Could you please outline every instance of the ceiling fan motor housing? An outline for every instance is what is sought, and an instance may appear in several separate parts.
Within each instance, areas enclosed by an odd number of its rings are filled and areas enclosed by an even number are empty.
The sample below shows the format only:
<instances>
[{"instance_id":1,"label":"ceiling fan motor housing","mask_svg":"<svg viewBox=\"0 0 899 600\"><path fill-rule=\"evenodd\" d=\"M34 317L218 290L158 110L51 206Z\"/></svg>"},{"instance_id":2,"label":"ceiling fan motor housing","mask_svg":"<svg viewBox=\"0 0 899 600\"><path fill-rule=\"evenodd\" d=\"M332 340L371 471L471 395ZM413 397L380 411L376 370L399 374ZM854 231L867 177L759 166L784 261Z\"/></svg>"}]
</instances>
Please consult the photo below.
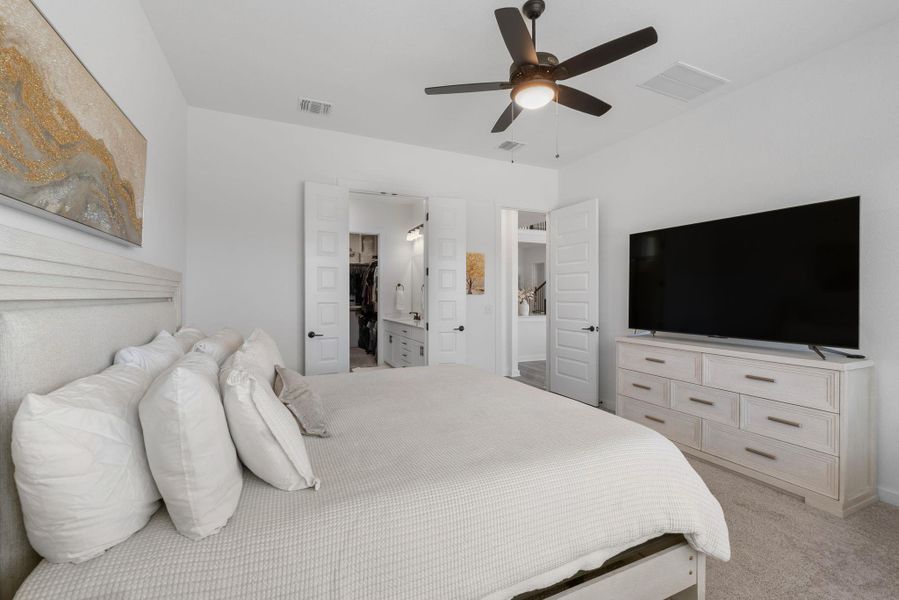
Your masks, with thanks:
<instances>
[{"instance_id":1,"label":"ceiling fan motor housing","mask_svg":"<svg viewBox=\"0 0 899 600\"><path fill-rule=\"evenodd\" d=\"M526 81L537 78L553 79L550 75L554 69L560 62L556 56L550 53L537 51L538 65L520 65L513 63L510 67L510 82L515 83Z\"/></svg>"}]
</instances>

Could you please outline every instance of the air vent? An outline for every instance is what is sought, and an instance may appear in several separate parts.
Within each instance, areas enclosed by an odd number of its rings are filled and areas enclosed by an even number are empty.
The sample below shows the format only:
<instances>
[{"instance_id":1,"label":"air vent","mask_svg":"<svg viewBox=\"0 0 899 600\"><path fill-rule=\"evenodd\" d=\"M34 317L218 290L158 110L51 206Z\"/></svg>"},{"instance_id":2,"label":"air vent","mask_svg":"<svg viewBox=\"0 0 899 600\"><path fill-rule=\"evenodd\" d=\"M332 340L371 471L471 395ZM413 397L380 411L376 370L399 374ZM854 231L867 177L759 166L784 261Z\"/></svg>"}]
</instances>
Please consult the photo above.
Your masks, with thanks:
<instances>
[{"instance_id":1,"label":"air vent","mask_svg":"<svg viewBox=\"0 0 899 600\"><path fill-rule=\"evenodd\" d=\"M502 150L509 151L515 151L519 149L525 145L524 143L511 141L512 140L506 140L497 147Z\"/></svg>"},{"instance_id":2,"label":"air vent","mask_svg":"<svg viewBox=\"0 0 899 600\"><path fill-rule=\"evenodd\" d=\"M664 95L686 102L726 84L728 80L678 61L674 66L638 86Z\"/></svg>"},{"instance_id":3,"label":"air vent","mask_svg":"<svg viewBox=\"0 0 899 600\"><path fill-rule=\"evenodd\" d=\"M327 117L330 113L332 108L332 104L324 101L317 100L306 98L299 98L299 111Z\"/></svg>"}]
</instances>

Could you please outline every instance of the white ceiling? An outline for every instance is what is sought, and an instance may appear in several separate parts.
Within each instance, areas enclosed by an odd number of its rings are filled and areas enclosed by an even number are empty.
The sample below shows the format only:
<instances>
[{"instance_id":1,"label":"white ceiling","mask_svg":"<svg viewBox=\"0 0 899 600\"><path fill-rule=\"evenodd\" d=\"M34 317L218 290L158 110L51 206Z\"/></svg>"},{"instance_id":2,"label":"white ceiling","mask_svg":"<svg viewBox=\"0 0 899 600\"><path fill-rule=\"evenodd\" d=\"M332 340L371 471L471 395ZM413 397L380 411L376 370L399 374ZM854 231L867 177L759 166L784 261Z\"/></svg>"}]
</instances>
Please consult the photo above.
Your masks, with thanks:
<instances>
[{"instance_id":1,"label":"white ceiling","mask_svg":"<svg viewBox=\"0 0 899 600\"><path fill-rule=\"evenodd\" d=\"M507 0L389 0L255 0L141 0L190 105L506 160L509 154L495 148L511 134L491 134L489 130L509 100L507 91L426 97L425 86L507 79L510 59L498 31L492 10L516 4ZM566 82L611 103L614 109L599 119L563 108L558 111L561 159L554 159L555 126L553 106L519 116L514 127L515 140L528 144L515 155L517 162L550 167L561 166L856 36L899 15L899 1L886 0L547 0L547 9L537 26L538 49L554 53L562 60L598 44L652 24L659 32L659 43L643 52ZM729 79L732 83L687 104L636 86L680 60ZM335 103L329 118L299 113L296 101L303 96Z\"/></svg>"}]
</instances>

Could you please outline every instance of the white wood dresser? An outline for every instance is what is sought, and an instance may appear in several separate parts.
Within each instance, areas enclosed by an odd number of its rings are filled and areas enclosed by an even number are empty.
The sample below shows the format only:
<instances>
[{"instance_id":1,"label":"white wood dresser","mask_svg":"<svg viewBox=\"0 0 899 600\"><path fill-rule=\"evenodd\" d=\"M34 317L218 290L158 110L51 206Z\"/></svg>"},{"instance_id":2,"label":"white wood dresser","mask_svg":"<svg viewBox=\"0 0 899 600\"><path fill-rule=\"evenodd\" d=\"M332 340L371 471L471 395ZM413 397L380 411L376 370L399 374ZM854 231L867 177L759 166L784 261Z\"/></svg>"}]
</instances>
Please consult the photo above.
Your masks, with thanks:
<instances>
[{"instance_id":1,"label":"white wood dresser","mask_svg":"<svg viewBox=\"0 0 899 600\"><path fill-rule=\"evenodd\" d=\"M427 362L427 353L426 344L427 334L422 321L416 322L406 319L396 319L384 318L385 352L384 361L391 366L398 368L412 366L425 366Z\"/></svg>"},{"instance_id":2,"label":"white wood dresser","mask_svg":"<svg viewBox=\"0 0 899 600\"><path fill-rule=\"evenodd\" d=\"M617 414L657 430L674 442L682 451L803 497L808 504L842 517L876 500L876 459L875 410L873 394L873 361L828 356L826 362L812 353L663 337L618 337L617 342Z\"/></svg>"}]
</instances>

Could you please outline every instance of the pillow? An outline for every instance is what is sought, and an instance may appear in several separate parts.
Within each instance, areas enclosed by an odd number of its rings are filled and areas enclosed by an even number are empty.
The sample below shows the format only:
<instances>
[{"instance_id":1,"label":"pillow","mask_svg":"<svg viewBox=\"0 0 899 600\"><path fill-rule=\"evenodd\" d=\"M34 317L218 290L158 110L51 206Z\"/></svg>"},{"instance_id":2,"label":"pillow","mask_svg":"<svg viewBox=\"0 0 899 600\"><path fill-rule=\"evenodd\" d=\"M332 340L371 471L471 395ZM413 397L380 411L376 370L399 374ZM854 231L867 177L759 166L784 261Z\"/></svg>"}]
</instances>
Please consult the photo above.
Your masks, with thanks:
<instances>
[{"instance_id":1,"label":"pillow","mask_svg":"<svg viewBox=\"0 0 899 600\"><path fill-rule=\"evenodd\" d=\"M139 367L149 372L152 379L171 365L184 354L180 344L166 331L161 331L153 341L145 345L128 347L119 350L114 357L114 364L121 364Z\"/></svg>"},{"instance_id":2,"label":"pillow","mask_svg":"<svg viewBox=\"0 0 899 600\"><path fill-rule=\"evenodd\" d=\"M205 338L206 336L201 330L189 327L182 327L177 331L173 337L178 341L181 346L184 353L188 353L197 342Z\"/></svg>"},{"instance_id":3,"label":"pillow","mask_svg":"<svg viewBox=\"0 0 899 600\"><path fill-rule=\"evenodd\" d=\"M243 338L241 334L235 330L230 328L224 328L213 335L205 338L196 343L193 347L194 351L200 352L211 355L216 361L219 366L232 354L240 347L243 342Z\"/></svg>"},{"instance_id":4,"label":"pillow","mask_svg":"<svg viewBox=\"0 0 899 600\"><path fill-rule=\"evenodd\" d=\"M264 330L256 328L251 334L244 343L241 349L249 354L254 364L259 370L259 374L265 377L270 386L273 384L275 379L275 369L276 365L283 365L283 359L275 341Z\"/></svg>"},{"instance_id":5,"label":"pillow","mask_svg":"<svg viewBox=\"0 0 899 600\"><path fill-rule=\"evenodd\" d=\"M217 533L233 515L241 494L243 474L229 432L219 390L217 363L211 355L191 351L153 382L140 402L139 413L149 466L175 527L182 535L195 540Z\"/></svg>"},{"instance_id":6,"label":"pillow","mask_svg":"<svg viewBox=\"0 0 899 600\"><path fill-rule=\"evenodd\" d=\"M102 554L107 549L123 541L143 527L158 508L160 496L148 466L138 415L138 403L153 378L147 370L119 363L99 373L73 382L47 395L28 394L23 400L13 421L12 455L27 535L32 547L50 562L82 562Z\"/></svg>"},{"instance_id":7,"label":"pillow","mask_svg":"<svg viewBox=\"0 0 899 600\"><path fill-rule=\"evenodd\" d=\"M300 426L304 434L322 437L330 437L325 424L321 398L315 391L310 388L305 378L296 372L279 365L276 368L276 376L273 390L282 403L286 405L293 414Z\"/></svg>"},{"instance_id":8,"label":"pillow","mask_svg":"<svg viewBox=\"0 0 899 600\"><path fill-rule=\"evenodd\" d=\"M271 485L282 490L295 490L311 487L318 489L319 481L314 477L300 430L290 412L278 399L267 382L259 380L243 363L237 353L231 369L222 373L224 406L229 429L241 461L257 476Z\"/></svg>"}]
</instances>

